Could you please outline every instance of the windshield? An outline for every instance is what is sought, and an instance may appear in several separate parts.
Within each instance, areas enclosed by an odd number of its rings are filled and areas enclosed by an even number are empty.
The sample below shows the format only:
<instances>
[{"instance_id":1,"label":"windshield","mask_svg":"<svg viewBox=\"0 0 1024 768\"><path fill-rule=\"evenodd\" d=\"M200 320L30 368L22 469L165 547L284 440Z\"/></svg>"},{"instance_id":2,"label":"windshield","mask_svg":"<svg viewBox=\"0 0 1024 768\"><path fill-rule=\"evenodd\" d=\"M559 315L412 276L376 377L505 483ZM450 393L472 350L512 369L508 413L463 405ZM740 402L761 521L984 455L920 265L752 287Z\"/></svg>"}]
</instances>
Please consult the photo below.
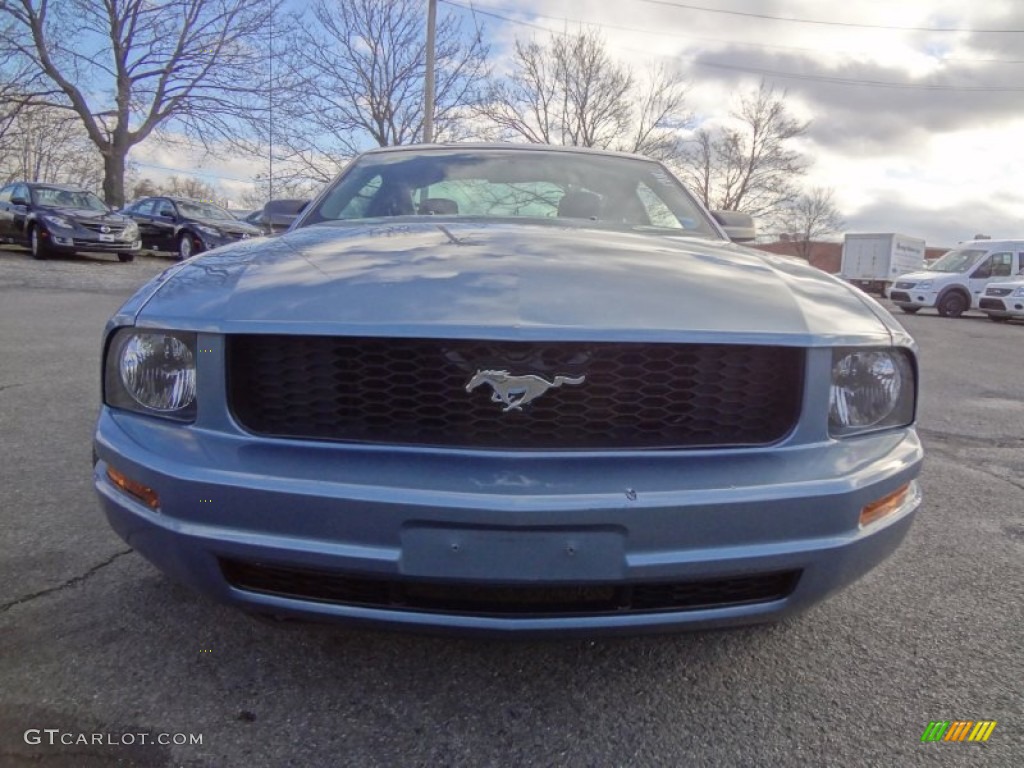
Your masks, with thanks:
<instances>
[{"instance_id":1,"label":"windshield","mask_svg":"<svg viewBox=\"0 0 1024 768\"><path fill-rule=\"evenodd\" d=\"M956 249L948 252L927 267L928 271L951 273L963 273L972 267L980 257L985 255L988 251L973 249Z\"/></svg>"},{"instance_id":2,"label":"windshield","mask_svg":"<svg viewBox=\"0 0 1024 768\"><path fill-rule=\"evenodd\" d=\"M302 226L328 221L348 221L399 216L457 216L588 221L612 228L639 229L670 234L692 233L713 237L719 236L699 206L661 164L636 158L566 152L516 150L452 150L441 151L401 152L367 155L357 160L303 220Z\"/></svg>"},{"instance_id":3,"label":"windshield","mask_svg":"<svg viewBox=\"0 0 1024 768\"><path fill-rule=\"evenodd\" d=\"M41 206L91 210L96 211L108 211L109 209L99 197L91 192L47 187L32 187L31 192L34 203Z\"/></svg>"},{"instance_id":4,"label":"windshield","mask_svg":"<svg viewBox=\"0 0 1024 768\"><path fill-rule=\"evenodd\" d=\"M236 221L235 217L226 210L219 207L213 204L193 201L177 201L177 206L182 216L190 218L217 220L223 220Z\"/></svg>"}]
</instances>

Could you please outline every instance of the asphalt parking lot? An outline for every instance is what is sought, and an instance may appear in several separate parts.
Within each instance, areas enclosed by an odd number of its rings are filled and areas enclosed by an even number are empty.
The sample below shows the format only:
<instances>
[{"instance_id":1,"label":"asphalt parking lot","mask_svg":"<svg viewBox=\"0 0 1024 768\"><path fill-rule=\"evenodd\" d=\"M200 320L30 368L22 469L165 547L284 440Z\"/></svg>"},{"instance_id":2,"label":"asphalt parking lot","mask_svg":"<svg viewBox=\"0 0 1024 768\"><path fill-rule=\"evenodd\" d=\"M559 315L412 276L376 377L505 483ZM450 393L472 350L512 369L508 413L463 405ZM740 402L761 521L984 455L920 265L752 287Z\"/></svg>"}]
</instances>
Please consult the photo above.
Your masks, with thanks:
<instances>
[{"instance_id":1,"label":"asphalt parking lot","mask_svg":"<svg viewBox=\"0 0 1024 768\"><path fill-rule=\"evenodd\" d=\"M104 256L34 262L22 249L0 250L0 648L0 766L438 766L585 766L1024 765L1024 401L1021 376L1024 323L994 324L979 314L952 321L929 313L900 317L922 348L920 429L928 454L921 482L926 501L905 543L889 561L852 587L796 619L765 628L615 640L512 642L454 639L265 625L172 584L112 534L99 510L90 481L91 434L97 406L100 334L105 320L133 290L171 261L145 256L128 265ZM929 720L997 720L989 743L920 743ZM202 744L47 744L46 729L73 734L181 734ZM28 730L39 731L41 744L26 743Z\"/></svg>"}]
</instances>

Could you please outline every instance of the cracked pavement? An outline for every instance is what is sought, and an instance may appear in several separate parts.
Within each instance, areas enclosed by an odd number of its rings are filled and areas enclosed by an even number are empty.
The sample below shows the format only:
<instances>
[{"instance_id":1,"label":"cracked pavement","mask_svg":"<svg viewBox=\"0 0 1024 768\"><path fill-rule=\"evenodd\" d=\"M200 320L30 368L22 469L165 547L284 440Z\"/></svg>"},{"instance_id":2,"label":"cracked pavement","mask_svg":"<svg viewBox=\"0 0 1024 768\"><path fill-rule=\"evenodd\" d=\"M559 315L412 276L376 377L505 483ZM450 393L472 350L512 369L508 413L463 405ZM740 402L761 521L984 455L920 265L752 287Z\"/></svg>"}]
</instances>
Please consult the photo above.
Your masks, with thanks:
<instances>
[{"instance_id":1,"label":"cracked pavement","mask_svg":"<svg viewBox=\"0 0 1024 768\"><path fill-rule=\"evenodd\" d=\"M858 583L802 616L775 626L723 632L594 641L502 642L371 633L310 626L269 626L195 595L165 579L114 535L100 513L90 482L91 433L97 405L100 332L107 317L134 288L172 262L146 257L126 266L100 258L33 262L23 251L0 250L0 672L0 766L291 766L350 765L583 766L1024 765L1024 402L1020 364L1024 324L996 325L979 316L950 321L925 313L901 319L922 347L920 430L928 452L922 483L925 502L907 539L893 557ZM202 745L30 745L23 736L31 728L74 734L201 733ZM920 744L920 735L930 720L993 719L999 722L988 744Z\"/></svg>"},{"instance_id":2,"label":"cracked pavement","mask_svg":"<svg viewBox=\"0 0 1024 768\"><path fill-rule=\"evenodd\" d=\"M71 577L59 585L28 594L0 605L0 614L16 606L57 592L81 583L85 581L102 569L112 564L118 559L132 553L132 549L128 548L115 553L105 560L89 568L85 573Z\"/></svg>"}]
</instances>

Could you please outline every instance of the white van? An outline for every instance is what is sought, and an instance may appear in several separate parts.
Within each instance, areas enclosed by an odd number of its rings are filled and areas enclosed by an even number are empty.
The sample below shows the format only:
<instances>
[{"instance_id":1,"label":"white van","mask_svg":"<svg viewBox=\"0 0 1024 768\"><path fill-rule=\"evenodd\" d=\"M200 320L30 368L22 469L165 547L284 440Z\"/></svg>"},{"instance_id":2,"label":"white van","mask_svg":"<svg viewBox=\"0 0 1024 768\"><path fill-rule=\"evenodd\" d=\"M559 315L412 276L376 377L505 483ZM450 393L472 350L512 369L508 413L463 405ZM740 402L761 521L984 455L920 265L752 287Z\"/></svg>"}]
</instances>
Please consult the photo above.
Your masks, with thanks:
<instances>
[{"instance_id":1,"label":"white van","mask_svg":"<svg viewBox=\"0 0 1024 768\"><path fill-rule=\"evenodd\" d=\"M962 243L920 271L898 276L888 297L909 315L923 308L936 308L943 317L957 317L969 309L977 308L989 282L1002 281L1019 274L1024 267L1024 240L976 240Z\"/></svg>"},{"instance_id":2,"label":"white van","mask_svg":"<svg viewBox=\"0 0 1024 768\"><path fill-rule=\"evenodd\" d=\"M979 308L988 315L989 319L998 322L1004 322L1013 318L1024 319L1024 274L1016 278L1003 282L991 282L987 287L984 294L979 303Z\"/></svg>"}]
</instances>

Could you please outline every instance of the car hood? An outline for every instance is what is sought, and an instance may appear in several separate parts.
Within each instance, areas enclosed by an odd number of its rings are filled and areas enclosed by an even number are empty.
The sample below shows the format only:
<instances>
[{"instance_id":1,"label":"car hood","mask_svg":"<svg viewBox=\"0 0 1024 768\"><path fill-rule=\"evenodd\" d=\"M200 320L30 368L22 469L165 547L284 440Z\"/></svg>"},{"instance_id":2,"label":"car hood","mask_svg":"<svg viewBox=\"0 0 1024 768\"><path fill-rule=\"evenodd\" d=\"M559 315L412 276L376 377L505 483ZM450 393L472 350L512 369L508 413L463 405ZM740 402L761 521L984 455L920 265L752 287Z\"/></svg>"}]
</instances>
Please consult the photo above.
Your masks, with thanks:
<instances>
[{"instance_id":1,"label":"car hood","mask_svg":"<svg viewBox=\"0 0 1024 768\"><path fill-rule=\"evenodd\" d=\"M926 280L932 280L948 278L955 278L963 275L960 273L945 272L929 271L919 271L902 275L897 278L897 281L909 281L918 282Z\"/></svg>"},{"instance_id":2,"label":"car hood","mask_svg":"<svg viewBox=\"0 0 1024 768\"><path fill-rule=\"evenodd\" d=\"M212 220L190 217L188 221L217 229L228 233L245 234L249 234L253 236L257 236L261 233L258 228L239 220L228 220L218 219Z\"/></svg>"},{"instance_id":3,"label":"car hood","mask_svg":"<svg viewBox=\"0 0 1024 768\"><path fill-rule=\"evenodd\" d=\"M277 238L236 243L174 266L131 299L116 322L213 332L293 333L525 339L538 338L624 340L745 340L786 344L887 343L902 329L880 305L844 283L804 263L720 241L691 237L669 237L541 224L441 221L354 226L328 225L304 227Z\"/></svg>"},{"instance_id":4,"label":"car hood","mask_svg":"<svg viewBox=\"0 0 1024 768\"><path fill-rule=\"evenodd\" d=\"M89 221L104 222L115 225L123 226L131 220L120 213L96 211L85 209L57 207L39 206L37 212L57 215L79 221Z\"/></svg>"}]
</instances>

